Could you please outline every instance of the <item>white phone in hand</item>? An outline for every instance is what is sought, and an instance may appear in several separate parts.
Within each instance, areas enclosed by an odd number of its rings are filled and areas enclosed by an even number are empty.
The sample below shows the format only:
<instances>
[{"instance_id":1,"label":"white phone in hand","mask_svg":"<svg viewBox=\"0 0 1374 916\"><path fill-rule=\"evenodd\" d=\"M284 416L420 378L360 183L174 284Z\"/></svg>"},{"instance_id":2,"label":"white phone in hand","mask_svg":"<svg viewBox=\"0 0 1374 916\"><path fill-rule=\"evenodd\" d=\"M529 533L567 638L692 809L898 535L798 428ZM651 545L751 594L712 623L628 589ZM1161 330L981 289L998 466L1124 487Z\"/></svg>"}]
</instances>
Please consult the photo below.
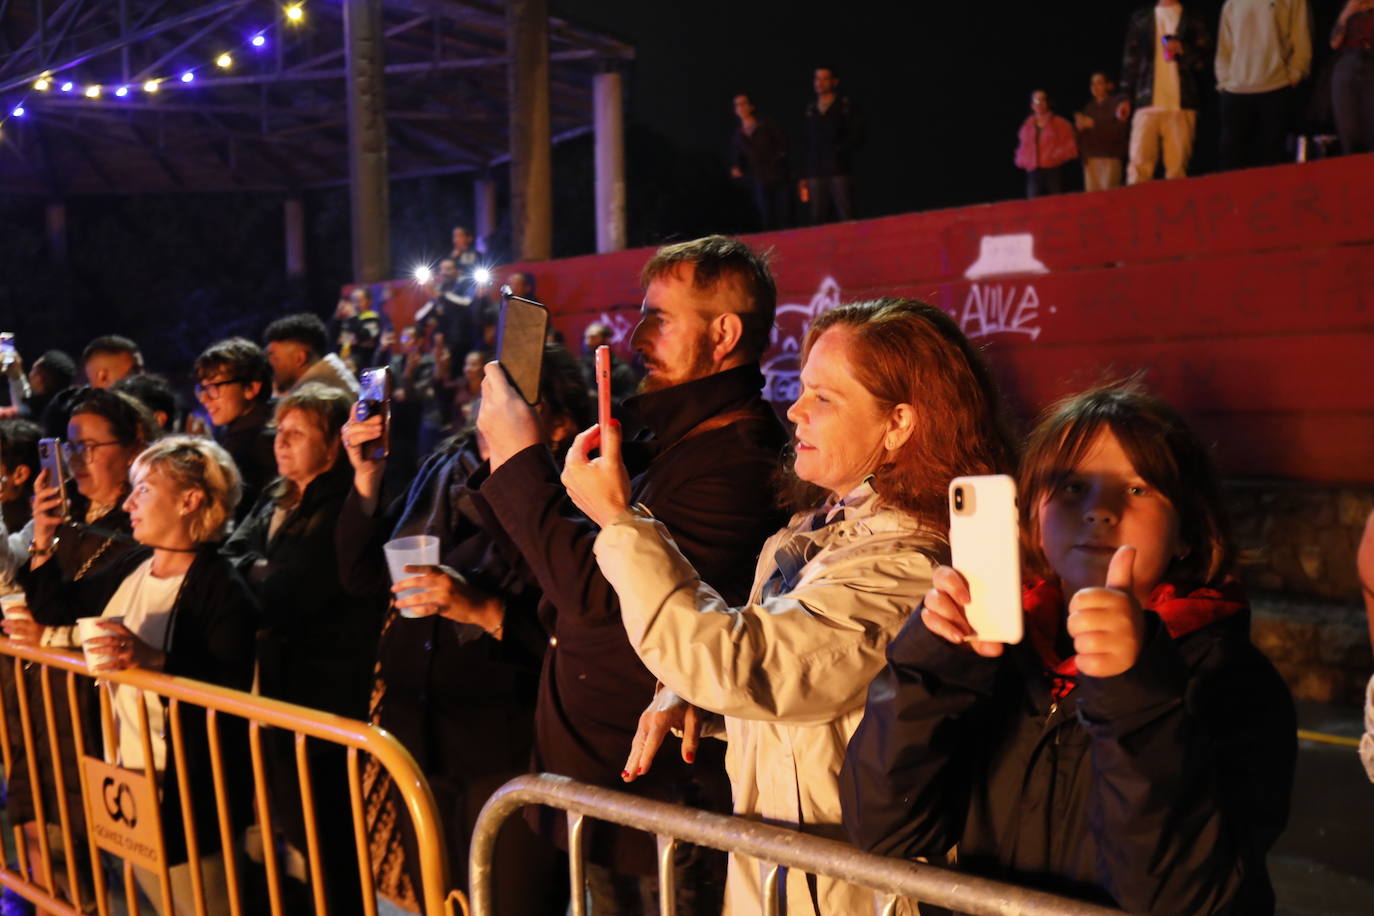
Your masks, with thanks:
<instances>
[{"instance_id":1,"label":"white phone in hand","mask_svg":"<svg viewBox=\"0 0 1374 916\"><path fill-rule=\"evenodd\" d=\"M949 485L950 540L953 566L963 575L968 584L971 600L965 608L966 617L979 640L1012 644L1019 643L1023 635L1023 619L1021 585L1021 558L1015 481L1007 475L963 476L955 479Z\"/></svg>"}]
</instances>

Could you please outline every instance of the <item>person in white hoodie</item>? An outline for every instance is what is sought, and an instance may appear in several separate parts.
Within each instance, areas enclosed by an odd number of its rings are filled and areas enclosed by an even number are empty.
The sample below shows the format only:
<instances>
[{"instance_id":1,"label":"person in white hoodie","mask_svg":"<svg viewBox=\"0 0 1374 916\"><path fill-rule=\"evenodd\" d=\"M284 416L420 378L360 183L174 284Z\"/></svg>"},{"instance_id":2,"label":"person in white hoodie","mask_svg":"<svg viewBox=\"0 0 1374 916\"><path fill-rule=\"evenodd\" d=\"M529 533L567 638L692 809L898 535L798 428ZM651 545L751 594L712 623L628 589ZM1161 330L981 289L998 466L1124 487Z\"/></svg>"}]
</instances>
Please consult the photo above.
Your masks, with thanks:
<instances>
[{"instance_id":1,"label":"person in white hoodie","mask_svg":"<svg viewBox=\"0 0 1374 916\"><path fill-rule=\"evenodd\" d=\"M1276 164L1285 160L1284 130L1292 106L1292 89L1308 75L1312 58L1311 21L1307 0L1226 0L1220 18L1215 66L1219 96L1220 132L1220 167L1227 170Z\"/></svg>"}]
</instances>

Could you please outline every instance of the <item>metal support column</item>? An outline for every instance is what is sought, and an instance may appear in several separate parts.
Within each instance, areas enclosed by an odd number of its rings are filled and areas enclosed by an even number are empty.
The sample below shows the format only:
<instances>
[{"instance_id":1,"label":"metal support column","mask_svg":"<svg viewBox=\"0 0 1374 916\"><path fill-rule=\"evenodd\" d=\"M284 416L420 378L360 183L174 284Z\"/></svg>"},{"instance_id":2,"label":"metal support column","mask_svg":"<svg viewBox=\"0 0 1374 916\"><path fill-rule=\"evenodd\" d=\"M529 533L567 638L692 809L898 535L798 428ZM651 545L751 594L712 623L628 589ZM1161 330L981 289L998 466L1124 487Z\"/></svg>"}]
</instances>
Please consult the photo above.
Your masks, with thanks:
<instances>
[{"instance_id":1,"label":"metal support column","mask_svg":"<svg viewBox=\"0 0 1374 916\"><path fill-rule=\"evenodd\" d=\"M622 250L626 244L626 220L623 91L621 71L615 67L594 75L592 87L594 135L596 240L598 254Z\"/></svg>"},{"instance_id":2,"label":"metal support column","mask_svg":"<svg viewBox=\"0 0 1374 916\"><path fill-rule=\"evenodd\" d=\"M64 264L67 260L68 252L67 229L67 211L64 201L52 201L47 204L45 210L45 229L49 254L52 261L57 264Z\"/></svg>"},{"instance_id":3,"label":"metal support column","mask_svg":"<svg viewBox=\"0 0 1374 916\"><path fill-rule=\"evenodd\" d=\"M473 189L474 230L478 248L489 257L499 246L493 237L497 227L497 194L495 178L490 174L483 172L474 180Z\"/></svg>"},{"instance_id":4,"label":"metal support column","mask_svg":"<svg viewBox=\"0 0 1374 916\"><path fill-rule=\"evenodd\" d=\"M346 55L353 276L355 282L372 283L390 278L388 175L385 116L383 35L380 0L343 0L344 40Z\"/></svg>"},{"instance_id":5,"label":"metal support column","mask_svg":"<svg viewBox=\"0 0 1374 916\"><path fill-rule=\"evenodd\" d=\"M544 260L552 255L552 169L547 0L507 0L508 79L510 100L511 212L513 254L520 260Z\"/></svg>"},{"instance_id":6,"label":"metal support column","mask_svg":"<svg viewBox=\"0 0 1374 916\"><path fill-rule=\"evenodd\" d=\"M305 218L303 198L297 197L288 197L284 203L284 226L287 276L292 279L304 277L306 273Z\"/></svg>"}]
</instances>

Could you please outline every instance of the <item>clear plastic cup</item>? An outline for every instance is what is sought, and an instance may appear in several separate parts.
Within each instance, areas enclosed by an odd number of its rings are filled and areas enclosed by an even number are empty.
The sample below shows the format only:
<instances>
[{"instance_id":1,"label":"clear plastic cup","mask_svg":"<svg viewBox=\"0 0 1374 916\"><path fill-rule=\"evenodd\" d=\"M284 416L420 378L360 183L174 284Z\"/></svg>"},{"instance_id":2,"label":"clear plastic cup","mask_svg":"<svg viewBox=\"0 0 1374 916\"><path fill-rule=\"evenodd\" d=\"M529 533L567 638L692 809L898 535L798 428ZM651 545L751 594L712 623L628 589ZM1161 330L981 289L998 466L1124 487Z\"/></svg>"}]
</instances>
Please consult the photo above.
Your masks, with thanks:
<instances>
[{"instance_id":1,"label":"clear plastic cup","mask_svg":"<svg viewBox=\"0 0 1374 916\"><path fill-rule=\"evenodd\" d=\"M413 575L405 570L406 565L438 565L440 561L440 539L433 535L419 535L394 539L385 543L383 548L393 584ZM426 616L411 609L399 609L400 616L410 618ZM396 595L398 599L417 592L421 589L408 589Z\"/></svg>"},{"instance_id":2,"label":"clear plastic cup","mask_svg":"<svg viewBox=\"0 0 1374 916\"><path fill-rule=\"evenodd\" d=\"M91 649L86 646L87 641L99 637L106 637L115 635L102 623L122 623L124 617L118 616L105 617L93 616L78 619L76 623L77 631L77 639L82 648L83 654L88 668L93 670L95 666L109 662L113 658L110 653Z\"/></svg>"}]
</instances>

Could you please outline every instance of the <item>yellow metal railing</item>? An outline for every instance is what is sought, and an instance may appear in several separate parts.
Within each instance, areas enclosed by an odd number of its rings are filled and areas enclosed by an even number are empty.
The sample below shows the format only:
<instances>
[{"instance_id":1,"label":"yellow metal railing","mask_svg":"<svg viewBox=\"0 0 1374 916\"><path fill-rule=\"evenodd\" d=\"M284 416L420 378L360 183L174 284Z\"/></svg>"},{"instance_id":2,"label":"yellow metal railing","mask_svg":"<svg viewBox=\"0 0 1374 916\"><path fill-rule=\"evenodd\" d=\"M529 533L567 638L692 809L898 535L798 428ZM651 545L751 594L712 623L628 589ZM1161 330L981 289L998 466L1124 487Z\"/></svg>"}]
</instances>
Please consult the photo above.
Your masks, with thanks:
<instances>
[{"instance_id":1,"label":"yellow metal railing","mask_svg":"<svg viewBox=\"0 0 1374 916\"><path fill-rule=\"evenodd\" d=\"M122 791L134 799L141 784L159 798L168 773L157 773L146 697L162 698L171 737L166 743L166 769L175 771L195 914L206 916L208 894L197 839L191 774L187 772L187 717L203 714L224 874L224 903L233 916L265 911L245 898L241 843L231 815L229 780L237 774L226 771L221 723L226 715L246 721L256 814L263 838L263 860L269 913L284 915L283 870L272 837L273 813L261 730L268 726L294 735L295 759L306 837L309 884L316 914L326 914L325 877L315 807L342 803L342 799L317 798L306 752L308 738L344 746L362 906L367 916L376 916L377 906L365 824L361 753L372 756L390 775L413 825L421 885L417 892L423 916L467 914L467 898L451 887L445 843L431 789L411 754L389 733L367 723L215 685L138 668L90 676L81 654L27 646L0 638L0 665L13 669L13 678L0 677L0 738L7 781L18 765L27 768L33 805L33 822L13 825L18 868L0 862L0 883L36 904L41 912L74 916L90 911L90 890L99 916L110 916L109 890L101 864L101 849L110 854L110 832L96 823L102 809L134 831ZM89 785L115 761L116 724L111 695L114 684L136 689L144 771L118 770L119 780L104 779L105 798L93 798ZM122 857L128 913L139 912L133 849L155 856L162 913L172 913L173 892L160 804L155 802L149 841L115 837L131 854ZM86 836L78 836L68 799L75 794L62 764L74 754L79 761ZM99 698L102 754L89 757L83 714L94 690ZM56 827L66 868L63 875L56 873L50 829ZM62 722L57 697L64 697L68 720ZM89 857L81 867L77 851L84 846ZM41 698L41 709L34 709L33 692ZM50 797L56 801L56 822L48 802ZM145 812L137 818L148 831ZM21 747L23 761L12 759ZM38 740L39 724L47 741ZM57 694L54 680L66 689Z\"/></svg>"}]
</instances>

